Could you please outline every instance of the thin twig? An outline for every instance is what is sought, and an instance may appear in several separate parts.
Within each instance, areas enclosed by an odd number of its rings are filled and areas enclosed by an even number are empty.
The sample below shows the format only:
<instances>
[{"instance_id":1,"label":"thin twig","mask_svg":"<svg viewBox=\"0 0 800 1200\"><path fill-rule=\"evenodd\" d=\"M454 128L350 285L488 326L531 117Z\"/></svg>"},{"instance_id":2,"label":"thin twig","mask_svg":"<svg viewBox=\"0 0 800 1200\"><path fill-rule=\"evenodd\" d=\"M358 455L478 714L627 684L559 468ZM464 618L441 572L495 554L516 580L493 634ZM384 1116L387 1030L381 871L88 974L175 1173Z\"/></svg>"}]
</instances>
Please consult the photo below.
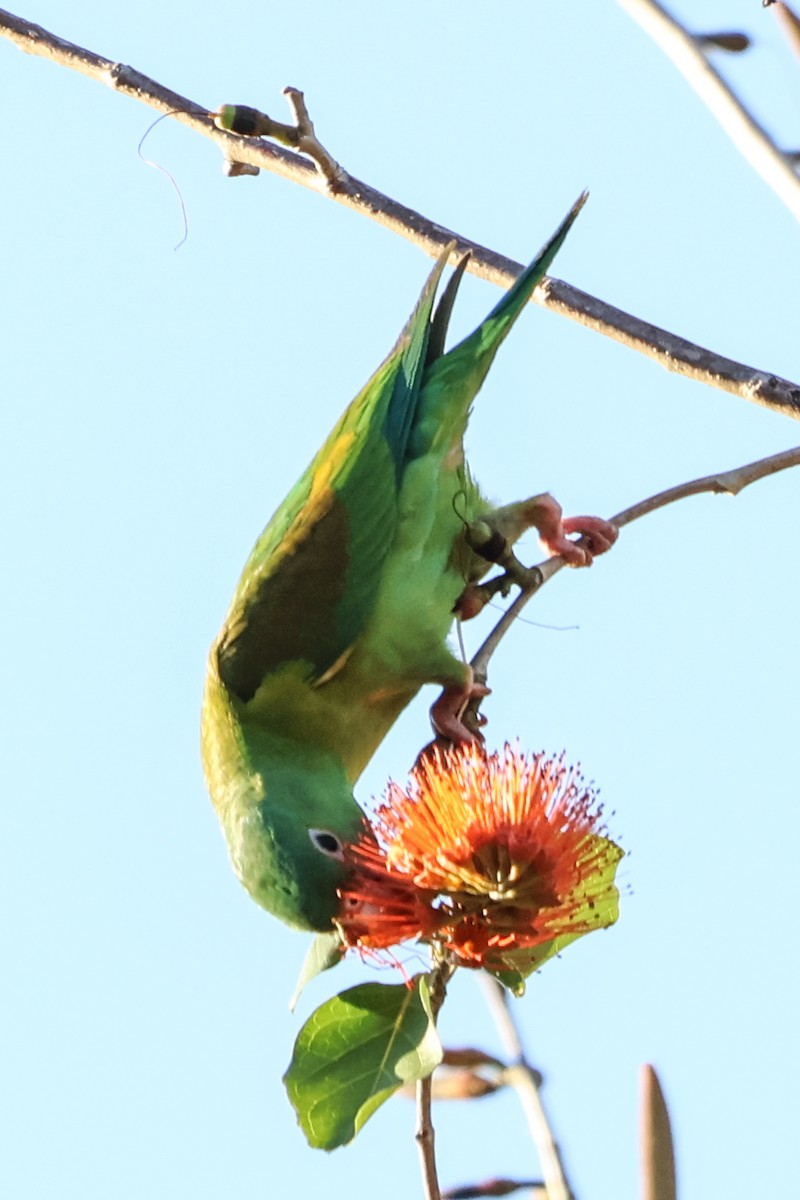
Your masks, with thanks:
<instances>
[{"instance_id":1,"label":"thin twig","mask_svg":"<svg viewBox=\"0 0 800 1200\"><path fill-rule=\"evenodd\" d=\"M435 1158L435 1136L431 1114L432 1075L418 1081L416 1086L417 1104L417 1122L415 1136L419 1152L423 1179L424 1194L427 1200L441 1200Z\"/></svg>"},{"instance_id":2,"label":"thin twig","mask_svg":"<svg viewBox=\"0 0 800 1200\"><path fill-rule=\"evenodd\" d=\"M418 1081L416 1087L417 1119L415 1135L419 1153L422 1172L425 1200L441 1200L435 1157L435 1136L431 1112L432 1089L433 1075ZM446 958L435 962L430 979L430 1000L432 1016L435 1024L445 998L447 985L455 969L451 962Z\"/></svg>"},{"instance_id":3,"label":"thin twig","mask_svg":"<svg viewBox=\"0 0 800 1200\"><path fill-rule=\"evenodd\" d=\"M318 139L306 105L303 92L296 88L289 86L284 88L284 93L293 112L300 136L298 149L313 158L331 188L337 188L349 182L349 176L330 154Z\"/></svg>"},{"instance_id":4,"label":"thin twig","mask_svg":"<svg viewBox=\"0 0 800 1200\"><path fill-rule=\"evenodd\" d=\"M507 1081L515 1088L526 1117L539 1160L548 1200L573 1200L573 1194L567 1180L564 1164L541 1098L540 1087L541 1075L527 1061L517 1027L508 1005L505 989L486 972L481 972L481 980L487 1001L511 1064L507 1073Z\"/></svg>"},{"instance_id":5,"label":"thin twig","mask_svg":"<svg viewBox=\"0 0 800 1200\"><path fill-rule=\"evenodd\" d=\"M336 187L331 187L317 167L306 157L262 139L239 137L218 129L206 108L164 87L131 68L108 60L0 9L0 33L28 53L39 55L83 74L174 118L217 144L237 175L250 167L264 169L324 195L377 222L422 248L427 253L436 257L447 243L455 239L458 253L470 251L469 272L507 289L521 271L522 265L436 223L344 172ZM651 358L668 370L800 420L800 385L717 354L636 317L555 278L548 278L535 290L533 301Z\"/></svg>"},{"instance_id":6,"label":"thin twig","mask_svg":"<svg viewBox=\"0 0 800 1200\"><path fill-rule=\"evenodd\" d=\"M790 156L782 152L767 132L755 119L711 64L701 44L701 39L694 36L655 0L618 0L619 5L647 32L681 72L709 109L745 158L796 217L800 220L800 180Z\"/></svg>"},{"instance_id":7,"label":"thin twig","mask_svg":"<svg viewBox=\"0 0 800 1200\"><path fill-rule=\"evenodd\" d=\"M667 505L694 495L709 493L736 495L743 489L758 480L800 464L800 447L796 447L727 471L700 478L678 485L656 494L627 508L609 519L620 528ZM566 565L561 556L555 556L529 569L530 584L523 589L495 626L471 660L471 666L478 682L485 682L489 662L499 643L523 608L542 586Z\"/></svg>"}]
</instances>

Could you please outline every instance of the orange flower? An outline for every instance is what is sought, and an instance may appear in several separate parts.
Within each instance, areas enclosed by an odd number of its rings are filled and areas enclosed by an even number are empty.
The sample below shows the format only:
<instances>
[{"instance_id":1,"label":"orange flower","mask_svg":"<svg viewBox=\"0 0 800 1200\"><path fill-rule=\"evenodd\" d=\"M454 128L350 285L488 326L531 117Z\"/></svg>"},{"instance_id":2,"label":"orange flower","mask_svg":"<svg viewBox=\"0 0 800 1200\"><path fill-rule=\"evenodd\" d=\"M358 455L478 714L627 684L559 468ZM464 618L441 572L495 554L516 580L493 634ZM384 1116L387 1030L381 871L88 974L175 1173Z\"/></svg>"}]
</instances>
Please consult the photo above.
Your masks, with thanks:
<instances>
[{"instance_id":1,"label":"orange flower","mask_svg":"<svg viewBox=\"0 0 800 1200\"><path fill-rule=\"evenodd\" d=\"M616 921L618 893L613 879L622 851L602 833L602 810L576 770L541 755L526 757L508 744L502 753L488 754L483 747L468 744L444 751L435 750L413 770L407 790L391 783L385 802L377 810L372 827L345 854L353 873L342 891L339 923L345 943L366 950L383 949L413 938L440 944L462 965L525 976L575 938Z\"/></svg>"}]
</instances>

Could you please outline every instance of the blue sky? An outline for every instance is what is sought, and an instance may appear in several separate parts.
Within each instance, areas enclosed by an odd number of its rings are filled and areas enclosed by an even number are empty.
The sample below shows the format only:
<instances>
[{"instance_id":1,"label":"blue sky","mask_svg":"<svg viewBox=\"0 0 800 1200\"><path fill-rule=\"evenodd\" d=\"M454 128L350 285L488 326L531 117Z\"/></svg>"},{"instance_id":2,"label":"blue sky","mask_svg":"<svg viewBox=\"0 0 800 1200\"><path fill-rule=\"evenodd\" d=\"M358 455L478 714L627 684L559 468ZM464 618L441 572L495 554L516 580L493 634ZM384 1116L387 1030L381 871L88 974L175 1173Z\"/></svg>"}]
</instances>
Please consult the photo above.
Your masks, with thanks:
<instances>
[{"instance_id":1,"label":"blue sky","mask_svg":"<svg viewBox=\"0 0 800 1200\"><path fill-rule=\"evenodd\" d=\"M0 1191L15 1200L326 1195L331 1200L419 1194L412 1107L400 1099L383 1108L353 1146L329 1156L307 1149L279 1082L300 1023L338 980L319 979L294 1016L286 1008L306 942L252 905L230 871L198 763L198 714L205 659L253 540L346 405L392 344L431 265L420 250L341 207L271 176L225 180L215 146L165 121L145 149L177 177L190 217L189 243L174 254L181 229L175 194L135 156L151 110L0 41L4 99L2 459L5 667L0 889L3 1029ZM579 1200L637 1196L636 1107L639 1063L656 1063L673 1111L683 1200L779 1194L793 1176L796 1090L797 618L797 471L763 481L734 499L702 496L625 529L616 551L587 573L564 572L535 600L492 664L489 740L569 753L598 784L624 848L622 919L612 931L580 942L534 979L517 1009ZM135 67L208 107L242 101L283 118L283 85L303 87L321 138L349 171L448 226L523 261L531 258L584 186L592 196L557 261L555 274L610 302L741 361L800 380L798 225L739 155L663 56L612 2L465 4L228 5L224 13L173 0L124 5L40 0L25 13L55 32ZM531 307L507 342L477 403L468 438L471 465L487 492L505 501L549 488L570 511L610 514L665 486L794 446L800 426L664 369L555 315ZM751 54L719 63L778 139L797 146L800 72L757 0L682 4L699 28L745 28L758 42ZM436 1111L442 1184L538 1171L513 1095ZM430 692L405 713L360 781L363 801L403 774L428 735ZM498 1047L475 978L457 979L442 1024L446 1041ZM453 333L468 332L498 297L490 284L466 278ZM369 976L357 961L338 972L340 987ZM473 650L489 625L464 631Z\"/></svg>"}]
</instances>

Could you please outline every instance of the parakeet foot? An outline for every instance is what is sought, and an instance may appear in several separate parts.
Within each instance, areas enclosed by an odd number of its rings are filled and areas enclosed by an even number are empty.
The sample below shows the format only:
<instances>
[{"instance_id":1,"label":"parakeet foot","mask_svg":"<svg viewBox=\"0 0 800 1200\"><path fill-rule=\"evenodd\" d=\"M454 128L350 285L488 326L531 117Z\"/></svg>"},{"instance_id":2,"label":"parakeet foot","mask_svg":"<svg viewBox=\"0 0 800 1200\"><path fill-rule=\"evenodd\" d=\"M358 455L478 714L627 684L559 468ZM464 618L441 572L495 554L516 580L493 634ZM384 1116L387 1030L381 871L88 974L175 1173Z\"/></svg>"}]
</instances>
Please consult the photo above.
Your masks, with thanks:
<instances>
[{"instance_id":1,"label":"parakeet foot","mask_svg":"<svg viewBox=\"0 0 800 1200\"><path fill-rule=\"evenodd\" d=\"M481 743L483 739L480 734L469 729L462 720L464 710L471 699L483 697L490 694L490 689L483 684L475 683L471 669L468 678L464 684L456 684L444 688L441 694L430 710L430 717L435 733L453 744L465 742ZM478 715L478 724L486 724L485 719Z\"/></svg>"},{"instance_id":2,"label":"parakeet foot","mask_svg":"<svg viewBox=\"0 0 800 1200\"><path fill-rule=\"evenodd\" d=\"M483 592L479 584L468 584L464 589L453 608L453 614L461 621L469 620L482 611L490 597L488 593Z\"/></svg>"},{"instance_id":3,"label":"parakeet foot","mask_svg":"<svg viewBox=\"0 0 800 1200\"><path fill-rule=\"evenodd\" d=\"M539 532L540 542L550 555L558 555L564 558L568 565L578 567L591 565L594 556L604 553L611 548L618 536L618 530L612 523L599 517L587 516L563 517L561 505L549 494L543 494L526 503L526 516ZM568 538L569 533L580 533L585 539L585 544L579 545Z\"/></svg>"},{"instance_id":4,"label":"parakeet foot","mask_svg":"<svg viewBox=\"0 0 800 1200\"><path fill-rule=\"evenodd\" d=\"M543 493L521 502L512 503L480 516L474 528L482 527L503 537L508 545L513 545L528 528L536 527L541 543L548 554L562 556L569 565L578 567L590 565L594 557L609 550L618 536L618 531L612 523L599 517L583 516L564 518L561 506L551 494ZM459 615L473 615L471 609L478 611L477 597L468 596L465 591L463 602L459 600ZM477 554L499 563L503 560L494 554L486 555L481 546L473 546ZM580 545L571 540L567 534L581 534L585 541ZM479 578L483 570L479 570L474 577ZM465 606L468 610L465 614L461 611Z\"/></svg>"},{"instance_id":5,"label":"parakeet foot","mask_svg":"<svg viewBox=\"0 0 800 1200\"><path fill-rule=\"evenodd\" d=\"M590 565L593 557L607 552L618 538L618 528L612 523L602 518L590 516L576 516L569 518L564 518L562 522L564 533L580 533L586 540L587 546L579 547L567 539L567 544L589 555L588 563L584 565Z\"/></svg>"}]
</instances>

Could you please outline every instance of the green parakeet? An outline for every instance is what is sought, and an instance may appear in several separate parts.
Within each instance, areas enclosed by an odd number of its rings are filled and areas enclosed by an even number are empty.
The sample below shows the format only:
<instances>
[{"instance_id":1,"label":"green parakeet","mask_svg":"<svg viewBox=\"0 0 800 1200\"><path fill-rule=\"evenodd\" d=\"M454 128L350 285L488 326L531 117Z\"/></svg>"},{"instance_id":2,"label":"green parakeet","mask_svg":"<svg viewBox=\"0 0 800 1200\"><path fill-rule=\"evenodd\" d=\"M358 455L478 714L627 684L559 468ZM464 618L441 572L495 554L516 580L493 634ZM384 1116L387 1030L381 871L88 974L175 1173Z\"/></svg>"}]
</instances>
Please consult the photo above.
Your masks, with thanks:
<instances>
[{"instance_id":1,"label":"green parakeet","mask_svg":"<svg viewBox=\"0 0 800 1200\"><path fill-rule=\"evenodd\" d=\"M464 262L458 266L432 318L434 295L451 248L439 259L396 346L344 413L318 454L267 525L247 562L222 629L210 652L202 718L202 751L207 782L239 880L258 903L292 926L329 932L338 907L337 890L343 879L342 846L359 833L363 816L353 797L353 785L400 712L427 681L446 689L432 712L436 726L454 740L468 735L458 720L458 709L474 689L469 667L454 657L445 642L460 595L490 565L467 547L465 524L481 517L512 541L528 526L538 525L550 550L566 553L577 566L591 559L564 532L586 532L596 553L608 548L616 531L594 517L561 522L559 506L547 495L493 512L481 496L464 463L462 441L471 405L500 345L560 247L584 200L580 199L543 250L473 334L444 354L444 337Z\"/></svg>"}]
</instances>

